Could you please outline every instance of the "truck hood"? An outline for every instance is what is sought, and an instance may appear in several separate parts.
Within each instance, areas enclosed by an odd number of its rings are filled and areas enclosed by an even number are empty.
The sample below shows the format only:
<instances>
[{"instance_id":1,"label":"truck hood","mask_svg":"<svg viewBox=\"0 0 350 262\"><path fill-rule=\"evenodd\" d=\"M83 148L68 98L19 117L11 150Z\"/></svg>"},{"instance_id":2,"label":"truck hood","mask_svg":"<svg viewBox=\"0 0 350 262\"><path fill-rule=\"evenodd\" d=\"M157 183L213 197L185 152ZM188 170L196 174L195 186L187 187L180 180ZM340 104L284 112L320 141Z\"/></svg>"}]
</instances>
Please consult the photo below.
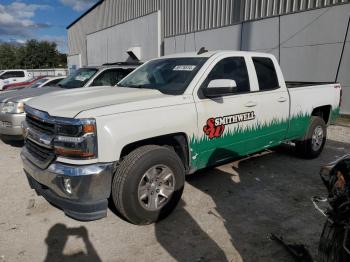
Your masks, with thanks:
<instances>
[{"instance_id":1,"label":"truck hood","mask_svg":"<svg viewBox=\"0 0 350 262\"><path fill-rule=\"evenodd\" d=\"M131 111L143 109L149 107L155 106L154 102L160 98L173 97L168 95L163 94L157 90L120 87L111 87L102 86L98 87L91 87L52 93L35 98L28 101L27 105L39 110L47 112L52 116L56 116L72 118L85 111L92 110L96 110L94 116L100 115L101 110L99 109L103 108L103 114L119 113L123 111ZM124 105L122 110L121 105Z\"/></svg>"},{"instance_id":2,"label":"truck hood","mask_svg":"<svg viewBox=\"0 0 350 262\"><path fill-rule=\"evenodd\" d=\"M38 96L52 92L61 90L65 90L59 87L45 87L43 88L26 88L19 90L8 91L1 93L0 94L0 103L13 102L18 102L32 98Z\"/></svg>"}]
</instances>

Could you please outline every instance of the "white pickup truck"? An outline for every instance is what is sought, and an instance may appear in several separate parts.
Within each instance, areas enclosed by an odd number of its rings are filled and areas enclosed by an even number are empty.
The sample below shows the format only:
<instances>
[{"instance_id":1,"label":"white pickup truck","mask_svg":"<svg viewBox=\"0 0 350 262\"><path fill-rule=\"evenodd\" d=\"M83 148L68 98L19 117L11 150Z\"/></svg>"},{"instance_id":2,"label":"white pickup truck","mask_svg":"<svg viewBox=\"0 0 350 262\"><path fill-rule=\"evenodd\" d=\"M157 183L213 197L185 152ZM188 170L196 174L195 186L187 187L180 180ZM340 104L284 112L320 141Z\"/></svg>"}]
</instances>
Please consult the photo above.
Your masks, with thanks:
<instances>
[{"instance_id":1,"label":"white pickup truck","mask_svg":"<svg viewBox=\"0 0 350 262\"><path fill-rule=\"evenodd\" d=\"M0 90L2 90L3 86L15 83L24 82L28 80L33 77L33 75L25 70L2 70L4 71L0 71Z\"/></svg>"},{"instance_id":2,"label":"white pickup truck","mask_svg":"<svg viewBox=\"0 0 350 262\"><path fill-rule=\"evenodd\" d=\"M326 138L326 127L338 116L341 99L341 86L335 83L286 83L277 61L273 55L260 53L225 51L178 54L149 61L118 83L116 87L97 87L86 89L64 91L49 94L30 100L25 107L27 117L23 129L26 142L21 154L25 172L32 188L71 217L80 220L94 220L106 216L108 199L112 200L120 214L133 224L148 224L166 217L175 207L182 195L186 174L275 146L287 141L294 141L298 150L304 157L313 158L321 154Z\"/></svg>"}]
</instances>

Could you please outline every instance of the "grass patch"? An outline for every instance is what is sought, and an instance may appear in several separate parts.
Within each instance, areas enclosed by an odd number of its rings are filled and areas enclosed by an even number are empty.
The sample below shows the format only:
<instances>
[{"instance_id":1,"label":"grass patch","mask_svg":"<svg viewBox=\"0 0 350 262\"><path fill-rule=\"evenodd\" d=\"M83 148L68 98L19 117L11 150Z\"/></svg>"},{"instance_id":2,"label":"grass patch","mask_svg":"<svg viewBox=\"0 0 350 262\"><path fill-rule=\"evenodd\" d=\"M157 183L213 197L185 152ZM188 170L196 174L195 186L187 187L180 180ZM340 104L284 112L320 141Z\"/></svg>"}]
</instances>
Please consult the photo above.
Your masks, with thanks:
<instances>
[{"instance_id":1,"label":"grass patch","mask_svg":"<svg viewBox=\"0 0 350 262\"><path fill-rule=\"evenodd\" d=\"M200 137L198 137L193 135L190 140L191 156L199 156L199 158L192 159L192 166L195 166L199 169L204 167L214 161L222 155L233 154L231 155L239 156L262 149L269 145L272 146L279 143L287 135L286 130L288 130L288 137L300 137L304 134L309 124L310 116L307 114L300 113L289 119L273 119L268 122L255 122L254 124L244 123L239 123L231 125L227 125L225 131L220 138L209 139L203 132ZM289 122L291 127L288 129Z\"/></svg>"}]
</instances>

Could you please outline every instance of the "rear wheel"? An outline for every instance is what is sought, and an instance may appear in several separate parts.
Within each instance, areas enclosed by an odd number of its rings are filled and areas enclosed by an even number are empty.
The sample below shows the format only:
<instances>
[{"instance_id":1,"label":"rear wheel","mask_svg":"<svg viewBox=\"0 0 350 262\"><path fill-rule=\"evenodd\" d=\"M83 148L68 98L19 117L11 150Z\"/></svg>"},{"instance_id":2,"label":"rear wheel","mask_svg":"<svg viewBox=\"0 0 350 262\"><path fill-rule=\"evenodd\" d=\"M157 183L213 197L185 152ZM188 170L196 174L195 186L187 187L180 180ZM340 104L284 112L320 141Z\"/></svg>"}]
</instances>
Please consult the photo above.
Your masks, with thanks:
<instances>
[{"instance_id":1,"label":"rear wheel","mask_svg":"<svg viewBox=\"0 0 350 262\"><path fill-rule=\"evenodd\" d=\"M165 218L175 208L181 197L183 191L185 178L185 173L183 164L175 152L170 148L153 145L148 145L139 148L133 151L126 156L120 164L113 179L112 188L112 196L114 204L119 212L123 216L130 222L136 224L149 224Z\"/></svg>"},{"instance_id":2,"label":"rear wheel","mask_svg":"<svg viewBox=\"0 0 350 262\"><path fill-rule=\"evenodd\" d=\"M303 140L301 141L297 141L296 144L296 148L299 155L305 158L314 158L318 157L321 153L324 147L326 140L327 134L327 130L326 125L324 121L321 117L316 116L312 116L311 119L309 127L307 132Z\"/></svg>"}]
</instances>

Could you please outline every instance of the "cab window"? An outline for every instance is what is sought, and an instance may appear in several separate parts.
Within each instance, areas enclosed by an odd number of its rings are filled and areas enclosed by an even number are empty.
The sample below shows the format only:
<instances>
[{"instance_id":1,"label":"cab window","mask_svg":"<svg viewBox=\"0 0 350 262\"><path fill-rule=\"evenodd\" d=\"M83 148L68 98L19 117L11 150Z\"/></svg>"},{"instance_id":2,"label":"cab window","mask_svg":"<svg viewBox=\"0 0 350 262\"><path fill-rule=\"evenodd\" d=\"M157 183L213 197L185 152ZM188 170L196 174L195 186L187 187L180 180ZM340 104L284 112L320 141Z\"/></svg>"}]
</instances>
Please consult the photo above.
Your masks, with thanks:
<instances>
[{"instance_id":1,"label":"cab window","mask_svg":"<svg viewBox=\"0 0 350 262\"><path fill-rule=\"evenodd\" d=\"M13 72L6 72L0 76L0 79L4 79L2 80L12 78L14 77L12 73Z\"/></svg>"},{"instance_id":2,"label":"cab window","mask_svg":"<svg viewBox=\"0 0 350 262\"><path fill-rule=\"evenodd\" d=\"M237 85L237 93L244 93L250 91L250 87L248 71L246 65L244 57L229 57L223 59L217 63L209 74L204 84L204 88L207 87L210 81L220 79L227 79L234 80Z\"/></svg>"},{"instance_id":3,"label":"cab window","mask_svg":"<svg viewBox=\"0 0 350 262\"><path fill-rule=\"evenodd\" d=\"M0 79L5 79L14 78L23 77L25 76L23 71L10 71L3 73L0 77Z\"/></svg>"},{"instance_id":4,"label":"cab window","mask_svg":"<svg viewBox=\"0 0 350 262\"><path fill-rule=\"evenodd\" d=\"M259 87L260 91L272 90L275 89L279 88L279 84L278 79L275 68L273 62L270 58L260 57L253 57L252 59L254 64L259 84Z\"/></svg>"},{"instance_id":5,"label":"cab window","mask_svg":"<svg viewBox=\"0 0 350 262\"><path fill-rule=\"evenodd\" d=\"M127 75L133 70L129 69L126 70L122 69L108 69L110 70L106 70L103 72L98 76L96 78L91 85L92 86L114 86Z\"/></svg>"}]
</instances>

